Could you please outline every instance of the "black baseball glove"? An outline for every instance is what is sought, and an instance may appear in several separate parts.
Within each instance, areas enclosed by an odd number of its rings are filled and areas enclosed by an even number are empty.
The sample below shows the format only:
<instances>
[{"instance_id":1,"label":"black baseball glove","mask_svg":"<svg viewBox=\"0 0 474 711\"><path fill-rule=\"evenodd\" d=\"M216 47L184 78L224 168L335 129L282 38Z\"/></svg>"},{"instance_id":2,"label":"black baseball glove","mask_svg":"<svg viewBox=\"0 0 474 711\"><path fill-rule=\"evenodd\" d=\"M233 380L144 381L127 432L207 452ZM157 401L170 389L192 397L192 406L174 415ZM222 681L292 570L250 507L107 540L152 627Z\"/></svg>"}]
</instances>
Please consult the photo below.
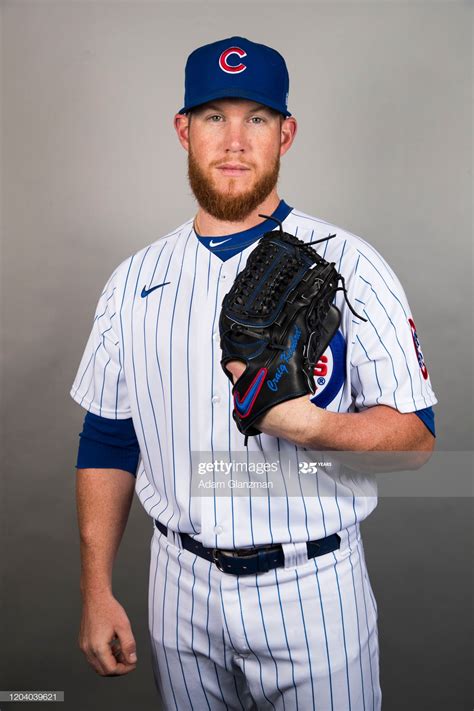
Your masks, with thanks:
<instances>
[{"instance_id":1,"label":"black baseball glove","mask_svg":"<svg viewBox=\"0 0 474 711\"><path fill-rule=\"evenodd\" d=\"M222 354L221 365L232 383L232 376L225 365L234 360L241 361L248 366L233 386L234 409L233 416L240 431L247 436L261 433L254 423L268 410L277 404L315 391L314 368L340 324L340 311L332 304L337 291L342 289L347 299L344 280L332 264L322 258L311 245L284 231L280 222L280 230L265 233L249 257L245 268L238 274L232 287L223 300L219 323ZM321 242L336 236L330 235Z\"/></svg>"}]
</instances>

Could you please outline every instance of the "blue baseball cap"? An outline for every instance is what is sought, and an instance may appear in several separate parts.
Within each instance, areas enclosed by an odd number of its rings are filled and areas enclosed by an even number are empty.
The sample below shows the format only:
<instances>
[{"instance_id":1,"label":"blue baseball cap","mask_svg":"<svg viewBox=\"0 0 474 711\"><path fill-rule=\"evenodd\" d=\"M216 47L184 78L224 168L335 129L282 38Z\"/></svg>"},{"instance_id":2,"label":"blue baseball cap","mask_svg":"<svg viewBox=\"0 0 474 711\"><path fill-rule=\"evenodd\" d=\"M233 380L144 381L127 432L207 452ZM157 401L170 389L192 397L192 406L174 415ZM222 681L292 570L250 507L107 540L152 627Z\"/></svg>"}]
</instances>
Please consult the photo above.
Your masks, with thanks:
<instances>
[{"instance_id":1,"label":"blue baseball cap","mask_svg":"<svg viewBox=\"0 0 474 711\"><path fill-rule=\"evenodd\" d=\"M178 113L182 114L197 106L219 98L237 97L252 100L274 109L287 117L292 115L287 108L289 85L289 76L284 58L275 50L265 45L255 43L242 37L233 36L198 48L188 56L185 71L185 91L184 106Z\"/></svg>"}]
</instances>

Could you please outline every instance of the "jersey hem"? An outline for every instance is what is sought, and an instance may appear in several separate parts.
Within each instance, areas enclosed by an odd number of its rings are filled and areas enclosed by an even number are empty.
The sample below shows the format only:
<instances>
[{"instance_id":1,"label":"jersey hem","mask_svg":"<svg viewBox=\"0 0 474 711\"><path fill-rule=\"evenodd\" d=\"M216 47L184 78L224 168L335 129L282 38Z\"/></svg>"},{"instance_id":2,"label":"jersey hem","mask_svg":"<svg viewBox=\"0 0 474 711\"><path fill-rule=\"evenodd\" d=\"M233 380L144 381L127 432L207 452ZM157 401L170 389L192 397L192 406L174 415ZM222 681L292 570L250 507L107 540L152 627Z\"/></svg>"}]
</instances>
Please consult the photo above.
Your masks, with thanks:
<instances>
[{"instance_id":1,"label":"jersey hem","mask_svg":"<svg viewBox=\"0 0 474 711\"><path fill-rule=\"evenodd\" d=\"M118 410L110 410L106 408L97 407L91 400L86 400L80 396L79 392L73 388L71 388L70 393L71 398L78 404L86 410L100 417L109 417L109 419L126 419L132 416L131 410L126 411Z\"/></svg>"},{"instance_id":2,"label":"jersey hem","mask_svg":"<svg viewBox=\"0 0 474 711\"><path fill-rule=\"evenodd\" d=\"M392 408L403 414L406 414L430 407L438 403L437 397L427 397L423 398L419 398L415 400L411 399L402 403L397 403L396 408L393 402L376 402L372 405L357 409L359 412L364 411L379 405L384 405Z\"/></svg>"}]
</instances>

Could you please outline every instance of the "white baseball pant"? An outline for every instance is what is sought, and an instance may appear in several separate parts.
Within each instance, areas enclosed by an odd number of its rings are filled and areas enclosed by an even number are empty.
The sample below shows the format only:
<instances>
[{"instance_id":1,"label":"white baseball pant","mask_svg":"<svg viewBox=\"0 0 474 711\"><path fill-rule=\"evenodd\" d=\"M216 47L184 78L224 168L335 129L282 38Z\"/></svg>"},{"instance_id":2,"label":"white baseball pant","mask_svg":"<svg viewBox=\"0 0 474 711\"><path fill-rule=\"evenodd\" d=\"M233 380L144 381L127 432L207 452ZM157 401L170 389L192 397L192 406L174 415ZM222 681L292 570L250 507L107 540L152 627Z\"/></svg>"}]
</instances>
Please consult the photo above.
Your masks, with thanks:
<instances>
[{"instance_id":1,"label":"white baseball pant","mask_svg":"<svg viewBox=\"0 0 474 711\"><path fill-rule=\"evenodd\" d=\"M285 567L257 575L237 576L221 572L214 564L183 549L179 537L171 532L166 537L156 527L152 536L149 587L149 625L155 681L166 709L178 711L273 709L291 711L380 711L379 658L376 603L368 576L359 524L339 532L341 545L339 550L308 560L305 543L284 545Z\"/></svg>"}]
</instances>

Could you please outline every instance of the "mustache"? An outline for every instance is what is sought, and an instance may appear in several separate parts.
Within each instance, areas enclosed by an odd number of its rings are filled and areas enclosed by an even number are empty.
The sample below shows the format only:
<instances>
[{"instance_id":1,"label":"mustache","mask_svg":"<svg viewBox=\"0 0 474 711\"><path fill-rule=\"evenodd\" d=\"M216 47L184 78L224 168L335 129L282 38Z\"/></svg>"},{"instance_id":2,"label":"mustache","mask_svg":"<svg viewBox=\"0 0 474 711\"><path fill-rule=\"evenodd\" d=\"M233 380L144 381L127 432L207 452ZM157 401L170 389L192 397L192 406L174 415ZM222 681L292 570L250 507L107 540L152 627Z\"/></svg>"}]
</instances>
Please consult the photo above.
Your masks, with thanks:
<instances>
[{"instance_id":1,"label":"mustache","mask_svg":"<svg viewBox=\"0 0 474 711\"><path fill-rule=\"evenodd\" d=\"M224 159L219 161L215 161L210 164L210 167L220 167L229 163L230 163L243 166L244 167L251 168L255 167L253 163L247 162L241 160L229 159Z\"/></svg>"}]
</instances>

